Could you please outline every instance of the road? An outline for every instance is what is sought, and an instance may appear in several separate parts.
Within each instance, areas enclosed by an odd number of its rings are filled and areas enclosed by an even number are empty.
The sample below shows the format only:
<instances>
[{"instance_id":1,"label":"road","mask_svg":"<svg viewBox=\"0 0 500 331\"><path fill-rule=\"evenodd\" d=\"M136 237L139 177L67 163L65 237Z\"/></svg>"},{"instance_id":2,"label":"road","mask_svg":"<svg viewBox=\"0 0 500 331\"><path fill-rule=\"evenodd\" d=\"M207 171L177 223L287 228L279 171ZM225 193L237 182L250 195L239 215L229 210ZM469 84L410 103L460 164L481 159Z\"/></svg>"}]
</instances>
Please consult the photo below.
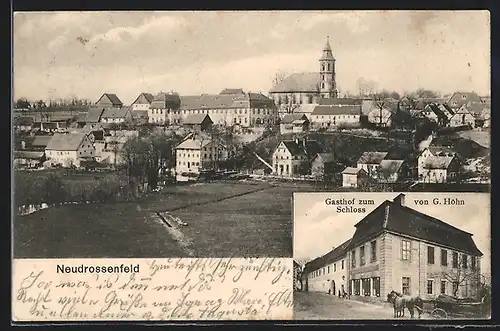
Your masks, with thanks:
<instances>
[{"instance_id":1,"label":"road","mask_svg":"<svg viewBox=\"0 0 500 331\"><path fill-rule=\"evenodd\" d=\"M294 292L294 318L298 320L338 319L341 320L366 319L393 319L393 308L387 304L383 303L377 304L345 299L319 292ZM405 320L410 318L408 311L405 311Z\"/></svg>"}]
</instances>

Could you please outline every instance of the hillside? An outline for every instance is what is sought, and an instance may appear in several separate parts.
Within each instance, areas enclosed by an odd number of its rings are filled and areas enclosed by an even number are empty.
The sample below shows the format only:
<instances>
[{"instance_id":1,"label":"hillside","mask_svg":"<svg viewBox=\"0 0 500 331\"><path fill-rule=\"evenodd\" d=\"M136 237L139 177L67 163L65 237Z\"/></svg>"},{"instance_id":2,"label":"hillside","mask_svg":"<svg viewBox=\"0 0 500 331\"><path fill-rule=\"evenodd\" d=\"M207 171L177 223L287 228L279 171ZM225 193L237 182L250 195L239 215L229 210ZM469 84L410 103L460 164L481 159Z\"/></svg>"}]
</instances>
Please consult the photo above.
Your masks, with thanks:
<instances>
[{"instance_id":1,"label":"hillside","mask_svg":"<svg viewBox=\"0 0 500 331\"><path fill-rule=\"evenodd\" d=\"M439 145L446 146L450 146L460 155L464 158L467 159L483 157L490 155L490 149L477 143L476 141L469 138L464 138L461 133L452 133L445 135L439 136L433 139L432 145L439 146Z\"/></svg>"}]
</instances>

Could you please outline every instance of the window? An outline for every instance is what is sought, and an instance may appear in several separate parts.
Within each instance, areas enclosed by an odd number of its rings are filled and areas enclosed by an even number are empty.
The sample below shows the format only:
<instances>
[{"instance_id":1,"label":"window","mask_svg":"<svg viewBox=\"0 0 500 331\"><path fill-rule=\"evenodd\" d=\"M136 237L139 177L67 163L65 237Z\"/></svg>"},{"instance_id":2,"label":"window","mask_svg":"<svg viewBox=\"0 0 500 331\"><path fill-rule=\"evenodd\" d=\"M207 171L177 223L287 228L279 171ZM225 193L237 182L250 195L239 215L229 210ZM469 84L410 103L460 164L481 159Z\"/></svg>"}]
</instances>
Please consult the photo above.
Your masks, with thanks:
<instances>
[{"instance_id":1,"label":"window","mask_svg":"<svg viewBox=\"0 0 500 331\"><path fill-rule=\"evenodd\" d=\"M410 295L410 277L402 277L402 294L406 295Z\"/></svg>"},{"instance_id":2,"label":"window","mask_svg":"<svg viewBox=\"0 0 500 331\"><path fill-rule=\"evenodd\" d=\"M447 250L443 249L441 249L441 265L443 266L447 266Z\"/></svg>"},{"instance_id":3,"label":"window","mask_svg":"<svg viewBox=\"0 0 500 331\"><path fill-rule=\"evenodd\" d=\"M371 259L370 261L371 263L376 262L377 258L376 243L376 241L372 241L371 244Z\"/></svg>"},{"instance_id":4,"label":"window","mask_svg":"<svg viewBox=\"0 0 500 331\"><path fill-rule=\"evenodd\" d=\"M433 294L433 280L427 280L427 294Z\"/></svg>"},{"instance_id":5,"label":"window","mask_svg":"<svg viewBox=\"0 0 500 331\"><path fill-rule=\"evenodd\" d=\"M380 296L380 277L372 277L372 285L373 289L372 294L378 297Z\"/></svg>"},{"instance_id":6,"label":"window","mask_svg":"<svg viewBox=\"0 0 500 331\"><path fill-rule=\"evenodd\" d=\"M476 257L472 256L471 259L471 269L474 270L476 269Z\"/></svg>"},{"instance_id":7,"label":"window","mask_svg":"<svg viewBox=\"0 0 500 331\"><path fill-rule=\"evenodd\" d=\"M441 281L440 292L442 294L446 294L446 281L444 280Z\"/></svg>"},{"instance_id":8,"label":"window","mask_svg":"<svg viewBox=\"0 0 500 331\"><path fill-rule=\"evenodd\" d=\"M452 267L454 268L458 268L458 254L457 252L453 252L452 257Z\"/></svg>"},{"instance_id":9,"label":"window","mask_svg":"<svg viewBox=\"0 0 500 331\"><path fill-rule=\"evenodd\" d=\"M453 291L453 295L455 296L457 294L459 286L459 283L456 281L454 281L452 285Z\"/></svg>"},{"instance_id":10,"label":"window","mask_svg":"<svg viewBox=\"0 0 500 331\"><path fill-rule=\"evenodd\" d=\"M329 275L330 271L330 266L328 266L327 268L327 272Z\"/></svg>"},{"instance_id":11,"label":"window","mask_svg":"<svg viewBox=\"0 0 500 331\"><path fill-rule=\"evenodd\" d=\"M370 282L370 278L364 278L360 281L362 281L362 285L363 295L366 296L370 296L371 294Z\"/></svg>"},{"instance_id":12,"label":"window","mask_svg":"<svg viewBox=\"0 0 500 331\"><path fill-rule=\"evenodd\" d=\"M411 246L411 242L407 240L402 240L401 243L401 259L405 261L409 261L410 260Z\"/></svg>"},{"instance_id":13,"label":"window","mask_svg":"<svg viewBox=\"0 0 500 331\"><path fill-rule=\"evenodd\" d=\"M344 267L344 260L342 260L341 263L341 268L343 271Z\"/></svg>"},{"instance_id":14,"label":"window","mask_svg":"<svg viewBox=\"0 0 500 331\"><path fill-rule=\"evenodd\" d=\"M361 284L360 279L355 279L354 281L353 279L354 285L354 295L360 295L360 290Z\"/></svg>"},{"instance_id":15,"label":"window","mask_svg":"<svg viewBox=\"0 0 500 331\"><path fill-rule=\"evenodd\" d=\"M333 271L336 272L336 262L333 267Z\"/></svg>"},{"instance_id":16,"label":"window","mask_svg":"<svg viewBox=\"0 0 500 331\"><path fill-rule=\"evenodd\" d=\"M360 247L360 266L366 265L365 264L365 249L364 245Z\"/></svg>"},{"instance_id":17,"label":"window","mask_svg":"<svg viewBox=\"0 0 500 331\"><path fill-rule=\"evenodd\" d=\"M468 265L467 267L467 255L463 254L462 257L462 267L465 269L467 269Z\"/></svg>"},{"instance_id":18,"label":"window","mask_svg":"<svg viewBox=\"0 0 500 331\"><path fill-rule=\"evenodd\" d=\"M351 264L352 268L355 268L356 266L356 255L354 249L351 254Z\"/></svg>"},{"instance_id":19,"label":"window","mask_svg":"<svg viewBox=\"0 0 500 331\"><path fill-rule=\"evenodd\" d=\"M428 259L428 264L434 264L434 247L428 246L427 253L428 253L427 256L428 254L427 261Z\"/></svg>"}]
</instances>

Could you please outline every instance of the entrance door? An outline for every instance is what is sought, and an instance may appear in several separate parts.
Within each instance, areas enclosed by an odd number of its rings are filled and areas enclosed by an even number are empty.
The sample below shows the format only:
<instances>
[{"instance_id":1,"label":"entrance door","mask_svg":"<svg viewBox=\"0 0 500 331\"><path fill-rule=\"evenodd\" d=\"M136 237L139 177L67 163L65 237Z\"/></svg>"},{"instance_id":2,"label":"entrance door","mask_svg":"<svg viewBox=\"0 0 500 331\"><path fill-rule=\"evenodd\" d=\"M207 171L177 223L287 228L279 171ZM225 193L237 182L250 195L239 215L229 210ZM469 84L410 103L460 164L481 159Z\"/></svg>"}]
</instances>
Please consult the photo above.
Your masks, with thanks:
<instances>
[{"instance_id":1,"label":"entrance door","mask_svg":"<svg viewBox=\"0 0 500 331\"><path fill-rule=\"evenodd\" d=\"M189 170L190 168L190 162L187 162L187 166Z\"/></svg>"},{"instance_id":2,"label":"entrance door","mask_svg":"<svg viewBox=\"0 0 500 331\"><path fill-rule=\"evenodd\" d=\"M335 282L336 281L332 280L331 283L332 294L335 295L336 295L336 287Z\"/></svg>"}]
</instances>

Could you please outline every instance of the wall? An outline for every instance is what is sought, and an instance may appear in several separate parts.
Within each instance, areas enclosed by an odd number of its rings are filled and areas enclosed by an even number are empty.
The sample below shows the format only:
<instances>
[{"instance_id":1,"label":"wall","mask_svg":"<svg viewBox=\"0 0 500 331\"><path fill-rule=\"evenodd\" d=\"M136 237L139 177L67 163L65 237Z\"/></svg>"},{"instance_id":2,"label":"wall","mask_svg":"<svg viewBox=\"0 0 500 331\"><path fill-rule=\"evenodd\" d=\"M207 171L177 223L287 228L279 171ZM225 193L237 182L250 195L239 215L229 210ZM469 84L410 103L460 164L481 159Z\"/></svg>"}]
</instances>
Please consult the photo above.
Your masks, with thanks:
<instances>
[{"instance_id":1,"label":"wall","mask_svg":"<svg viewBox=\"0 0 500 331\"><path fill-rule=\"evenodd\" d=\"M357 187L358 185L358 175L346 174L342 174L343 182L343 187Z\"/></svg>"},{"instance_id":2,"label":"wall","mask_svg":"<svg viewBox=\"0 0 500 331\"><path fill-rule=\"evenodd\" d=\"M338 292L342 290L342 284L347 293L347 259L345 255L343 257L325 266L318 270L313 271L308 274L308 291L328 293L329 290L333 290L332 280L334 281L335 287L335 295L338 295ZM342 268L342 260L344 264L344 268Z\"/></svg>"},{"instance_id":3,"label":"wall","mask_svg":"<svg viewBox=\"0 0 500 331\"><path fill-rule=\"evenodd\" d=\"M311 114L310 116L311 126L317 129L322 128L335 127L341 125L346 125L351 127L360 126L360 115L352 115L348 114L342 115L319 115Z\"/></svg>"},{"instance_id":4,"label":"wall","mask_svg":"<svg viewBox=\"0 0 500 331\"><path fill-rule=\"evenodd\" d=\"M176 172L179 174L186 172L198 173L202 165L202 159L200 150L188 149L176 149Z\"/></svg>"},{"instance_id":5,"label":"wall","mask_svg":"<svg viewBox=\"0 0 500 331\"><path fill-rule=\"evenodd\" d=\"M298 156L295 160L283 143L281 143L277 148L273 154L272 159L272 164L274 171L277 175L290 176L296 174L300 165L306 161L302 158ZM286 170L288 165L288 171ZM280 169L282 165L282 170Z\"/></svg>"},{"instance_id":6,"label":"wall","mask_svg":"<svg viewBox=\"0 0 500 331\"><path fill-rule=\"evenodd\" d=\"M370 279L370 297L377 297L375 289L375 285L372 278L376 277L380 278L380 283L382 283L381 264L382 257L381 254L383 248L381 235L371 239L366 242L356 246L348 252L349 258L349 285L351 288L351 297L357 297L354 290L352 280L360 280L360 295L358 296L364 297L366 296L363 290L361 279ZM371 242L375 241L375 250L376 254L374 262L372 260L372 249ZM365 263L361 266L361 254L360 247L364 247L364 257ZM352 265L353 257L354 255L356 262L355 266ZM383 298L380 287L380 298Z\"/></svg>"},{"instance_id":7,"label":"wall","mask_svg":"<svg viewBox=\"0 0 500 331\"><path fill-rule=\"evenodd\" d=\"M144 104L133 104L132 106L132 110L149 110L150 108L150 104L146 104L148 103Z\"/></svg>"}]
</instances>

